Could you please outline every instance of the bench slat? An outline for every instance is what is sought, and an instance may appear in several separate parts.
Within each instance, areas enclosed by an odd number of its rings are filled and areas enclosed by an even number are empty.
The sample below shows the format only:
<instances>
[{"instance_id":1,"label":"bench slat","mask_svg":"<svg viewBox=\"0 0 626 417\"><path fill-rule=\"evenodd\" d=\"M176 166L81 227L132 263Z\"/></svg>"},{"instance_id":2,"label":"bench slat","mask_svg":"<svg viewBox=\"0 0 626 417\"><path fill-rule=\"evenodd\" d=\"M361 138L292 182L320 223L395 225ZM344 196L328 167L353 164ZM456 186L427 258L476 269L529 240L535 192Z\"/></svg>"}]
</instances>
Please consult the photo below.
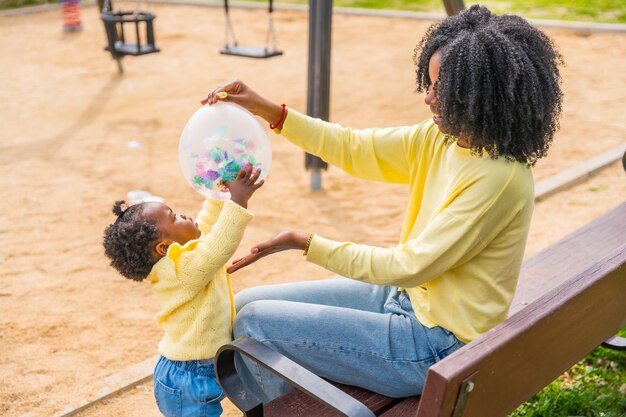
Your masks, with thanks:
<instances>
[{"instance_id":1,"label":"bench slat","mask_svg":"<svg viewBox=\"0 0 626 417\"><path fill-rule=\"evenodd\" d=\"M525 261L521 271L517 289L509 312L509 316L523 309L529 304L550 290L569 280L572 276L589 267L626 241L626 202L625 202L555 243L538 254Z\"/></svg>"},{"instance_id":2,"label":"bench slat","mask_svg":"<svg viewBox=\"0 0 626 417\"><path fill-rule=\"evenodd\" d=\"M420 397L406 397L403 401L396 405L391 409L380 415L380 417L405 417L414 415L420 401Z\"/></svg>"},{"instance_id":3,"label":"bench slat","mask_svg":"<svg viewBox=\"0 0 626 417\"><path fill-rule=\"evenodd\" d=\"M294 390L289 393L279 398L264 405L264 417L283 417L287 416L300 417L338 417L343 415L298 390ZM378 416L404 399L396 399L383 396L357 387L339 384L330 382L343 391L364 404Z\"/></svg>"}]
</instances>

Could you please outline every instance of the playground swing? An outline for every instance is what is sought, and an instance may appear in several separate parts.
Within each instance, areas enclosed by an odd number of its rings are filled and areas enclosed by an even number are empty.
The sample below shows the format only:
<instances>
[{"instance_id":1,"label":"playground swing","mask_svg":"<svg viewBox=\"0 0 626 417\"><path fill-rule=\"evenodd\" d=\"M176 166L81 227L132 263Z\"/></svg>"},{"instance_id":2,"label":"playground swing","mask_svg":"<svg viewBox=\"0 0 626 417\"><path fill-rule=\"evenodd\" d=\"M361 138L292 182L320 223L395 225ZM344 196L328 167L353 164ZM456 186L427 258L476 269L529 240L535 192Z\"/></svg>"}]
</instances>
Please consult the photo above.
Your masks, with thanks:
<instances>
[{"instance_id":1,"label":"playground swing","mask_svg":"<svg viewBox=\"0 0 626 417\"><path fill-rule=\"evenodd\" d=\"M155 41L153 27L153 21L156 16L150 12L140 10L140 0L137 0L137 5L136 10L131 11L113 10L111 3L112 0L104 0L102 8L101 18L104 24L108 43L105 49L110 52L112 56L117 62L119 72L123 74L123 69L121 60L124 56L129 55L136 56L159 52L159 50L155 45ZM136 43L127 42L126 37L128 32L134 32ZM134 26L134 30L125 30L124 25L129 26ZM145 31L140 31L140 24L144 23Z\"/></svg>"},{"instance_id":2,"label":"playground swing","mask_svg":"<svg viewBox=\"0 0 626 417\"><path fill-rule=\"evenodd\" d=\"M269 5L268 9L269 19L268 29L266 35L265 47L242 46L238 44L230 18L228 0L224 0L225 22L225 46L220 51L221 54L255 58L268 58L284 54L276 49L276 38L274 30L272 12L273 14L273 1L269 0Z\"/></svg>"}]
</instances>

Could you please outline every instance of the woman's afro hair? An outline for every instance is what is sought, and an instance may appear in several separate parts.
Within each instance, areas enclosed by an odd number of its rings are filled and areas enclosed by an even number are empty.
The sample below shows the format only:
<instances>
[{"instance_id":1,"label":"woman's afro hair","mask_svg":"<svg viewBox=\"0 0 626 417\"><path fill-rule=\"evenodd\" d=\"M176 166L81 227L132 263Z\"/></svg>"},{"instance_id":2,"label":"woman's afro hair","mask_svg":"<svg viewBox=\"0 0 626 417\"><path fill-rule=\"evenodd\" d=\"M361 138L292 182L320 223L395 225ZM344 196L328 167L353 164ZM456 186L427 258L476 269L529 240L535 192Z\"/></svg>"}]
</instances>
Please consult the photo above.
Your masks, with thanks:
<instances>
[{"instance_id":1,"label":"woman's afro hair","mask_svg":"<svg viewBox=\"0 0 626 417\"><path fill-rule=\"evenodd\" d=\"M154 263L151 247L157 241L160 236L159 230L153 222L142 215L142 204L127 206L124 200L116 201L112 212L118 216L115 222L109 225L105 230L103 243L106 255L111 261L111 266L117 270L126 278L140 282L148 276Z\"/></svg>"},{"instance_id":2,"label":"woman's afro hair","mask_svg":"<svg viewBox=\"0 0 626 417\"><path fill-rule=\"evenodd\" d=\"M426 91L431 83L428 67L431 56L437 51L441 52L440 70L434 87L442 120L442 130L447 133L446 139L461 138L468 140L473 151L482 154L484 150L493 158L500 156L534 165L538 159L546 155L555 133L558 129L563 99L559 66L563 64L562 58L552 41L542 32L520 17L511 15L496 16L483 6L475 5L455 16L449 17L431 26L415 50L417 92Z\"/></svg>"}]
</instances>

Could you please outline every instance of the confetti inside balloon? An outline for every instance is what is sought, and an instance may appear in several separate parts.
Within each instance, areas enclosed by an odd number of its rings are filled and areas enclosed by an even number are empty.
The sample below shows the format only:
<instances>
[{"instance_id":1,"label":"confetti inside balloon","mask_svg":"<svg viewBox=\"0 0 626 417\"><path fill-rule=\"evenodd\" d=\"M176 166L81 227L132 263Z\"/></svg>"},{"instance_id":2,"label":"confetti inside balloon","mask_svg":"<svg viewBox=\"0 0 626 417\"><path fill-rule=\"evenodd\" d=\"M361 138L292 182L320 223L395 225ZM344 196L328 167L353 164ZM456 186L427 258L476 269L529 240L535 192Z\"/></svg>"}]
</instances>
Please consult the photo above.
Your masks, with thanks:
<instances>
[{"instance_id":1,"label":"confetti inside balloon","mask_svg":"<svg viewBox=\"0 0 626 417\"><path fill-rule=\"evenodd\" d=\"M231 181L235 179L239 170L249 164L261 170L261 180L268 176L272 156L270 142L265 130L252 114L240 106L231 103L219 102L211 106L204 105L194 113L187 123L181 135L179 146L179 161L184 177L195 190L206 197L221 199L230 198L230 193L222 184L222 180Z\"/></svg>"}]
</instances>

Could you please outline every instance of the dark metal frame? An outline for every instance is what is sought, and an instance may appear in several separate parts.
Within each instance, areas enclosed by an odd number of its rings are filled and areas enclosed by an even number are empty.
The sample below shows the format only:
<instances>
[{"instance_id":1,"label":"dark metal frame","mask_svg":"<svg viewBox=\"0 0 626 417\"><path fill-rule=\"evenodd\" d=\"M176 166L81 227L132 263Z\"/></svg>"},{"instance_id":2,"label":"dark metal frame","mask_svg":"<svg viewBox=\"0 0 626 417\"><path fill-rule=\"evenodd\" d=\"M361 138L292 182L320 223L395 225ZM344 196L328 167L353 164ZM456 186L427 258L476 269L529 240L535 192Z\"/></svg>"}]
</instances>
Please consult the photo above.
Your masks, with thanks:
<instances>
[{"instance_id":1,"label":"dark metal frame","mask_svg":"<svg viewBox=\"0 0 626 417\"><path fill-rule=\"evenodd\" d=\"M219 382L224 392L237 408L243 412L245 417L263 417L263 405L249 389L245 386L237 373L235 366L235 355L240 354L252 360L301 391L323 404L349 417L375 417L374 413L365 405L300 365L252 338L240 337L231 343L223 346L218 350L215 359L216 374Z\"/></svg>"},{"instance_id":2,"label":"dark metal frame","mask_svg":"<svg viewBox=\"0 0 626 417\"><path fill-rule=\"evenodd\" d=\"M112 11L111 0L105 0L102 7L101 18L104 24L108 44L105 48L117 62L119 72L123 74L123 68L120 60L126 55L137 56L158 52L161 50L156 47L153 24L156 15L150 12L137 10L133 11ZM126 35L129 32L134 33L136 42L132 43L127 42ZM145 45L141 43L141 33L145 32L140 29L141 24L145 27L146 41ZM124 30L124 25L129 26L134 25L133 31Z\"/></svg>"},{"instance_id":3,"label":"dark metal frame","mask_svg":"<svg viewBox=\"0 0 626 417\"><path fill-rule=\"evenodd\" d=\"M618 336L614 336L604 341L601 345L603 347L615 350L624 351L626 351L626 338Z\"/></svg>"},{"instance_id":4,"label":"dark metal frame","mask_svg":"<svg viewBox=\"0 0 626 417\"><path fill-rule=\"evenodd\" d=\"M308 67L307 96L307 115L327 121L329 117L330 82L331 46L332 18L332 0L309 0L309 44ZM305 152L305 168L311 171L311 190L317 190L321 188L321 169L327 169L328 164L318 157Z\"/></svg>"},{"instance_id":5,"label":"dark metal frame","mask_svg":"<svg viewBox=\"0 0 626 417\"><path fill-rule=\"evenodd\" d=\"M465 8L463 0L443 0L444 5L446 12L448 16L456 15L458 14Z\"/></svg>"}]
</instances>

